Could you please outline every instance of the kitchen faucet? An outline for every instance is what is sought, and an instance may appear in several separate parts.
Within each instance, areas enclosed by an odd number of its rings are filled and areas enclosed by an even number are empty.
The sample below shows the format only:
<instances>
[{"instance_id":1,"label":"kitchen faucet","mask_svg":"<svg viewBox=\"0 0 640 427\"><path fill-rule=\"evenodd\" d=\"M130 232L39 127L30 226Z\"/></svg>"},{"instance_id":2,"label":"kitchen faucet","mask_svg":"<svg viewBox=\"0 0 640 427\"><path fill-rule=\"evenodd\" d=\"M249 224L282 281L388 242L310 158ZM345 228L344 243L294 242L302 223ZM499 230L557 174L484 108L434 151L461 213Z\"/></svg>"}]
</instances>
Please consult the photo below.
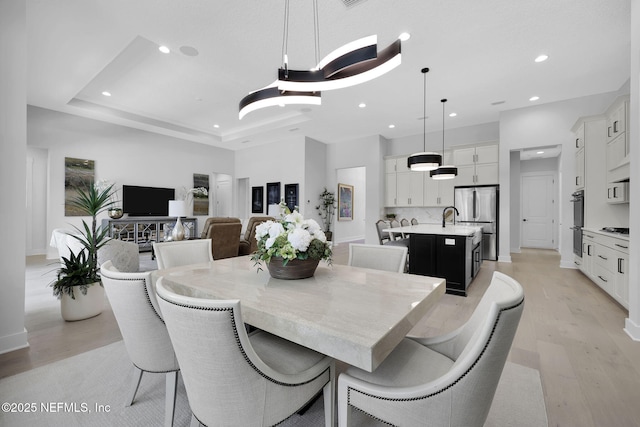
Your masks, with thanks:
<instances>
[{"instance_id":1,"label":"kitchen faucet","mask_svg":"<svg viewBox=\"0 0 640 427\"><path fill-rule=\"evenodd\" d=\"M456 207L452 206L448 206L444 208L442 214L442 227L445 228L445 220L446 216L445 215L447 210L451 208L455 210L456 215L459 216L459 213ZM453 219L453 223L455 226L455 215Z\"/></svg>"}]
</instances>

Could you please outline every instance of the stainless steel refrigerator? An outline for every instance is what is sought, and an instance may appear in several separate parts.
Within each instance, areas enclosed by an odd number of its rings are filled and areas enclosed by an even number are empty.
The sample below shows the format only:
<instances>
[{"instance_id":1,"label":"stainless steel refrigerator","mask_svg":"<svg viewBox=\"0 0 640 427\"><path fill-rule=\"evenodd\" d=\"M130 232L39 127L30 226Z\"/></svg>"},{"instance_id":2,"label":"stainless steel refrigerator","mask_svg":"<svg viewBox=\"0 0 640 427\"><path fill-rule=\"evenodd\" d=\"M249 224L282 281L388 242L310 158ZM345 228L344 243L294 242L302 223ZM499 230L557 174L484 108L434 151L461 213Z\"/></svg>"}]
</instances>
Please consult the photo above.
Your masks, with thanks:
<instances>
[{"instance_id":1,"label":"stainless steel refrigerator","mask_svg":"<svg viewBox=\"0 0 640 427\"><path fill-rule=\"evenodd\" d=\"M468 225L482 226L483 230L483 259L488 260L497 260L498 252L498 225L499 187L495 185L488 186L475 186L455 187L454 192L454 204L460 214L456 218L456 223Z\"/></svg>"}]
</instances>

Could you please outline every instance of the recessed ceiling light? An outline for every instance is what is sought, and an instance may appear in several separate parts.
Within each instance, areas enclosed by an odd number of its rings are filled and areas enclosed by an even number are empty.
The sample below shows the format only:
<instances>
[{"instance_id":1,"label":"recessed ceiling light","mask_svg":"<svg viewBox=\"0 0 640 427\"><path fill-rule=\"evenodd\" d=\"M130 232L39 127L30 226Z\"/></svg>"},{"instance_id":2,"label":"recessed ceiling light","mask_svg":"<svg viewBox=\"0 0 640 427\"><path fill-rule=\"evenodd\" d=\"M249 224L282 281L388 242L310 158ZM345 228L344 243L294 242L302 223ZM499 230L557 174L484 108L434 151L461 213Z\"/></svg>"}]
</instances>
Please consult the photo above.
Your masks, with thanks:
<instances>
[{"instance_id":1,"label":"recessed ceiling light","mask_svg":"<svg viewBox=\"0 0 640 427\"><path fill-rule=\"evenodd\" d=\"M544 151L537 151L536 154L544 154Z\"/></svg>"},{"instance_id":2,"label":"recessed ceiling light","mask_svg":"<svg viewBox=\"0 0 640 427\"><path fill-rule=\"evenodd\" d=\"M457 115L457 113L453 112L449 114L449 117L456 117Z\"/></svg>"},{"instance_id":3,"label":"recessed ceiling light","mask_svg":"<svg viewBox=\"0 0 640 427\"><path fill-rule=\"evenodd\" d=\"M543 54L535 58L535 62L537 63L546 61L549 57L547 56L549 55Z\"/></svg>"},{"instance_id":4,"label":"recessed ceiling light","mask_svg":"<svg viewBox=\"0 0 640 427\"><path fill-rule=\"evenodd\" d=\"M395 126L394 124L390 124L388 127L392 129L396 127Z\"/></svg>"},{"instance_id":5,"label":"recessed ceiling light","mask_svg":"<svg viewBox=\"0 0 640 427\"><path fill-rule=\"evenodd\" d=\"M221 127L217 124L214 124L213 126L214 128L218 128Z\"/></svg>"},{"instance_id":6,"label":"recessed ceiling light","mask_svg":"<svg viewBox=\"0 0 640 427\"><path fill-rule=\"evenodd\" d=\"M111 95L111 93L107 91L103 91L102 94L104 96L110 97Z\"/></svg>"},{"instance_id":7,"label":"recessed ceiling light","mask_svg":"<svg viewBox=\"0 0 640 427\"><path fill-rule=\"evenodd\" d=\"M359 106L361 108L365 108L366 106L366 104L364 103L360 103Z\"/></svg>"},{"instance_id":8,"label":"recessed ceiling light","mask_svg":"<svg viewBox=\"0 0 640 427\"><path fill-rule=\"evenodd\" d=\"M163 45L158 47L159 51L166 54L170 53L170 49L166 46Z\"/></svg>"},{"instance_id":9,"label":"recessed ceiling light","mask_svg":"<svg viewBox=\"0 0 640 427\"><path fill-rule=\"evenodd\" d=\"M529 101L535 101L539 100L539 97L537 96L531 96L533 97L529 98Z\"/></svg>"},{"instance_id":10,"label":"recessed ceiling light","mask_svg":"<svg viewBox=\"0 0 640 427\"><path fill-rule=\"evenodd\" d=\"M408 33L406 32L402 32L404 33L400 34L399 39L402 41L407 41L412 36Z\"/></svg>"}]
</instances>

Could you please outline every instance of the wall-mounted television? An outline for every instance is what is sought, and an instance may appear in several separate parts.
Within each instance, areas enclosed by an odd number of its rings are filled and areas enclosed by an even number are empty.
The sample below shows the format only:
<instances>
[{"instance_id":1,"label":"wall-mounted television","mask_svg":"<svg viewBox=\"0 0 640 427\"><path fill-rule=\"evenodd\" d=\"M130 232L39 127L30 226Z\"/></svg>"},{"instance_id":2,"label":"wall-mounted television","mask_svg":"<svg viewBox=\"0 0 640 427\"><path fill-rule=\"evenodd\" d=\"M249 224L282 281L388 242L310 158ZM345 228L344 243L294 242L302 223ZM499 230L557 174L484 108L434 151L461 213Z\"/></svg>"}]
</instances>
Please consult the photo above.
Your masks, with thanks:
<instances>
[{"instance_id":1,"label":"wall-mounted television","mask_svg":"<svg viewBox=\"0 0 640 427\"><path fill-rule=\"evenodd\" d=\"M145 187L140 186L123 185L123 212L131 216L168 216L168 208L169 200L175 200L175 190L171 188Z\"/></svg>"}]
</instances>

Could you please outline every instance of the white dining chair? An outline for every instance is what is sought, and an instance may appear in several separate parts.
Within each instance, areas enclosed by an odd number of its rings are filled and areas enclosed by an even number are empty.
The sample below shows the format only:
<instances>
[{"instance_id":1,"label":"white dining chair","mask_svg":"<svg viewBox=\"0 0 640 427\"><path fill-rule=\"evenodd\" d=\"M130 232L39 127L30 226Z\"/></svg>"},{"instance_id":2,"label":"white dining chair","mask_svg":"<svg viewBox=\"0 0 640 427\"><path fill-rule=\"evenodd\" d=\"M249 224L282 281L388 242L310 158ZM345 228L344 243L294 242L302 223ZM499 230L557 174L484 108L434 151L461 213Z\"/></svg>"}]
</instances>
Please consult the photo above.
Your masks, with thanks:
<instances>
[{"instance_id":1,"label":"white dining chair","mask_svg":"<svg viewBox=\"0 0 640 427\"><path fill-rule=\"evenodd\" d=\"M402 273L405 269L408 250L406 246L371 245L350 243L349 248L349 254L348 265L356 267L360 267L386 271L390 271Z\"/></svg>"},{"instance_id":2,"label":"white dining chair","mask_svg":"<svg viewBox=\"0 0 640 427\"><path fill-rule=\"evenodd\" d=\"M260 330L248 335L243 324L240 300L217 300L209 298L201 291L167 282L164 278L159 278L156 288L160 307L176 352L193 416L191 425L268 426L276 425L302 409L320 393L324 393L325 423L327 427L334 425L334 400L335 396L334 361L329 357Z\"/></svg>"},{"instance_id":3,"label":"white dining chair","mask_svg":"<svg viewBox=\"0 0 640 427\"><path fill-rule=\"evenodd\" d=\"M134 368L134 375L129 394L126 400L126 405L130 407L133 403L144 372L165 374L165 426L172 426L174 416L179 367L165 324L151 303L152 299L148 292L152 290L151 277L151 272L128 273L118 271L113 265L111 261L106 261L101 267L101 279L118 325L128 354Z\"/></svg>"},{"instance_id":4,"label":"white dining chair","mask_svg":"<svg viewBox=\"0 0 640 427\"><path fill-rule=\"evenodd\" d=\"M159 269L162 269L213 261L212 252L211 239L195 239L191 240L160 242L154 242L153 247Z\"/></svg>"},{"instance_id":5,"label":"white dining chair","mask_svg":"<svg viewBox=\"0 0 640 427\"><path fill-rule=\"evenodd\" d=\"M405 338L373 373L350 367L338 377L338 404L339 426L350 426L351 410L356 409L388 425L480 426L485 423L502 371L521 317L524 305L524 292L519 283L502 273L495 272L490 285L469 320L460 328L448 334L433 338Z\"/></svg>"}]
</instances>

